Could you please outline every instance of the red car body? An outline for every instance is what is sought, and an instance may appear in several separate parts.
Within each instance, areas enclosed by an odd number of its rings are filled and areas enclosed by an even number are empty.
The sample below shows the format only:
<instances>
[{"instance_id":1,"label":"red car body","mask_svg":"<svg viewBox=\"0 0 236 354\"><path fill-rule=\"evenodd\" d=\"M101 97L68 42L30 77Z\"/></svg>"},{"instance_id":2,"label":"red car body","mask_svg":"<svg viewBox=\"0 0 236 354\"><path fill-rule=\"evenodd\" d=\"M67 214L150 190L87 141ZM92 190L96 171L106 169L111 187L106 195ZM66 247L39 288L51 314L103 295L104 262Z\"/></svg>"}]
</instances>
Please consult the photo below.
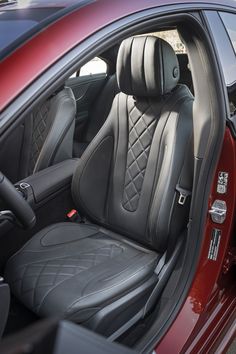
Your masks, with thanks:
<instances>
[{"instance_id":1,"label":"red car body","mask_svg":"<svg viewBox=\"0 0 236 354\"><path fill-rule=\"evenodd\" d=\"M228 214L225 224L217 226L222 232L223 237L217 260L213 263L208 257L208 253L212 230L216 226L208 215L206 222L204 241L198 261L197 271L187 297L175 320L162 339L156 346L156 353L160 354L177 353L192 353L225 352L236 334L236 284L230 267L236 260L236 250L233 246L232 239L233 239L236 196L236 142L231 133L229 128L226 128L223 146L209 201L209 209L213 200L219 198L216 191L217 180L219 171L229 170L229 187L225 198ZM59 19L21 45L12 53L0 62L0 85L5 88L0 92L0 111L4 111L16 98L28 86L59 59L91 35L105 26L136 12L157 7L164 7L178 3L180 9L184 9L186 4L198 9L206 5L217 7L217 0L196 1L190 0L182 0L180 5L178 0L138 0L134 1L120 0L113 1L105 0L91 2ZM224 5L235 10L236 1L224 1Z\"/></svg>"}]
</instances>

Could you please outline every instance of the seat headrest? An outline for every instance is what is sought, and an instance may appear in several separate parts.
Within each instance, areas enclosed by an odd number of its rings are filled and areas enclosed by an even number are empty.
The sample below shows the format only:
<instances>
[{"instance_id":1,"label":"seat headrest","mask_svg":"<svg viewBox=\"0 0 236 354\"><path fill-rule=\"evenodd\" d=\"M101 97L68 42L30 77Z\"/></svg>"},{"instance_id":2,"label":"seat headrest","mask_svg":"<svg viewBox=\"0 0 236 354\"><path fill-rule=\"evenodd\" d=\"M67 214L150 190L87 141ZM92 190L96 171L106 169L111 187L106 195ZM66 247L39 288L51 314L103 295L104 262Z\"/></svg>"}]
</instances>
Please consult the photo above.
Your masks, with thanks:
<instances>
[{"instance_id":1,"label":"seat headrest","mask_svg":"<svg viewBox=\"0 0 236 354\"><path fill-rule=\"evenodd\" d=\"M132 37L123 41L119 49L117 60L117 79L120 90L128 95L131 95L139 97L154 97L163 95L174 89L178 82L180 74L178 60L173 48L165 41L159 38L152 36L141 36L137 37Z\"/></svg>"}]
</instances>

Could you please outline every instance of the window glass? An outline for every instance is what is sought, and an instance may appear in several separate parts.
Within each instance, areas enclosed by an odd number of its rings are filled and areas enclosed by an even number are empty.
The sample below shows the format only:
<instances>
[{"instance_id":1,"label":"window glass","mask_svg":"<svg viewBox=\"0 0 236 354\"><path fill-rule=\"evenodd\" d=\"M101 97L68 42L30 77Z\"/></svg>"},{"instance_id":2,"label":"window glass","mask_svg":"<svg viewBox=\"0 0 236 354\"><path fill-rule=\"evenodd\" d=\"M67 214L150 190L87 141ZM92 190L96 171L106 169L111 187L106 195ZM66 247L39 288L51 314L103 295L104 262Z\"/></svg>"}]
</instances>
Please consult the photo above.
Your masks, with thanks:
<instances>
[{"instance_id":1,"label":"window glass","mask_svg":"<svg viewBox=\"0 0 236 354\"><path fill-rule=\"evenodd\" d=\"M177 54L186 54L186 49L180 38L177 30L170 30L166 31L163 31L151 33L148 34L151 35L161 38L166 41L172 46L176 53Z\"/></svg>"},{"instance_id":2,"label":"window glass","mask_svg":"<svg viewBox=\"0 0 236 354\"><path fill-rule=\"evenodd\" d=\"M80 71L73 73L70 77L70 78L74 78L78 76L80 77L82 76L98 74L106 74L107 72L107 66L106 62L98 57L96 57L94 58L81 67Z\"/></svg>"},{"instance_id":3,"label":"window glass","mask_svg":"<svg viewBox=\"0 0 236 354\"><path fill-rule=\"evenodd\" d=\"M11 52L12 48L18 47L21 43L25 41L24 35L30 37L31 30L36 32L40 30L40 26L44 21L48 21L50 17L55 15L61 8L42 8L34 9L34 8L27 10L22 9L4 10L5 6L1 8L0 15L0 46L1 56L5 56ZM10 8L14 5L9 4Z\"/></svg>"},{"instance_id":4,"label":"window glass","mask_svg":"<svg viewBox=\"0 0 236 354\"><path fill-rule=\"evenodd\" d=\"M94 58L83 66L81 67L79 76L91 75L98 74L106 73L107 71L107 64L101 59L97 57Z\"/></svg>"},{"instance_id":5,"label":"window glass","mask_svg":"<svg viewBox=\"0 0 236 354\"><path fill-rule=\"evenodd\" d=\"M0 19L0 50L2 50L7 47L7 46L13 42L23 34L25 33L34 27L37 23L37 22L29 20L2 21Z\"/></svg>"},{"instance_id":6,"label":"window glass","mask_svg":"<svg viewBox=\"0 0 236 354\"><path fill-rule=\"evenodd\" d=\"M221 12L220 15L225 27L233 47L235 54L236 54L236 15L234 14ZM229 97L230 112L232 116L236 114L236 82L232 82L231 84L227 86ZM235 65L236 63L236 56L235 57Z\"/></svg>"},{"instance_id":7,"label":"window glass","mask_svg":"<svg viewBox=\"0 0 236 354\"><path fill-rule=\"evenodd\" d=\"M236 15L234 14L229 13L225 13L221 12L220 15L225 26L235 52L236 54Z\"/></svg>"}]
</instances>

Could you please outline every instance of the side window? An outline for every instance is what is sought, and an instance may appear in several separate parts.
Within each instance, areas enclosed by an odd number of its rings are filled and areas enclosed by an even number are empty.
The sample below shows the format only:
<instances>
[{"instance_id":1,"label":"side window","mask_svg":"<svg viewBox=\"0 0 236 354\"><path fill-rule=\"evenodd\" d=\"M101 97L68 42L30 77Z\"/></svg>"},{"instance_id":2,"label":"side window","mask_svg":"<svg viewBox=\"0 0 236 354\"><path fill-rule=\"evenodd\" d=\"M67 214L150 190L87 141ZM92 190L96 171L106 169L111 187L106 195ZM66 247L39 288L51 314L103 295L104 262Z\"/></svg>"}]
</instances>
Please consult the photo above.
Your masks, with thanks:
<instances>
[{"instance_id":1,"label":"side window","mask_svg":"<svg viewBox=\"0 0 236 354\"><path fill-rule=\"evenodd\" d=\"M106 74L107 72L107 65L105 61L98 57L96 57L94 58L81 67L79 71L70 76L70 78L80 77L85 76L90 76L98 74Z\"/></svg>"},{"instance_id":2,"label":"side window","mask_svg":"<svg viewBox=\"0 0 236 354\"><path fill-rule=\"evenodd\" d=\"M162 39L169 43L172 47L176 54L178 58L179 65L180 71L180 78L179 83L188 86L188 87L193 94L195 94L194 93L191 70L189 63L187 52L186 48L183 42L182 42L178 32L176 29L168 30L167 30L150 33L147 35L151 35Z\"/></svg>"},{"instance_id":3,"label":"side window","mask_svg":"<svg viewBox=\"0 0 236 354\"><path fill-rule=\"evenodd\" d=\"M151 33L149 34L160 38L161 38L169 43L173 48L177 55L178 54L186 54L186 49L180 38L177 30L166 30L168 31L163 31Z\"/></svg>"},{"instance_id":4,"label":"side window","mask_svg":"<svg viewBox=\"0 0 236 354\"><path fill-rule=\"evenodd\" d=\"M230 39L236 55L236 16L235 14L225 13L221 12L223 13L220 13L221 18L224 24Z\"/></svg>"},{"instance_id":5,"label":"side window","mask_svg":"<svg viewBox=\"0 0 236 354\"><path fill-rule=\"evenodd\" d=\"M222 12L221 14L220 12L220 16L224 25L229 38L233 48L235 55L235 65L236 63L236 15L234 14ZM227 86L229 98L230 111L232 116L236 114L236 82L231 82L233 83Z\"/></svg>"}]
</instances>

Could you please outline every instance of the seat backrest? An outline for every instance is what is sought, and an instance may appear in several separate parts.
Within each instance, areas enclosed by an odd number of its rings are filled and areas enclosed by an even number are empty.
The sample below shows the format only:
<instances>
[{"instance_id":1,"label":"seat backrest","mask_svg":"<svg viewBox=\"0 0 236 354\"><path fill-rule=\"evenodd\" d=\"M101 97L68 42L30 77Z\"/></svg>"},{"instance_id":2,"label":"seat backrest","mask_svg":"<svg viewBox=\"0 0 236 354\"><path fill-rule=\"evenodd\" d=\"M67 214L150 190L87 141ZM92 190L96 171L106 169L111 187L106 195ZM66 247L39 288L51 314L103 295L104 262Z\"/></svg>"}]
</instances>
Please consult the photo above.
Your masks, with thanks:
<instances>
[{"instance_id":1,"label":"seat backrest","mask_svg":"<svg viewBox=\"0 0 236 354\"><path fill-rule=\"evenodd\" d=\"M192 106L193 98L188 88L184 85L178 85L179 73L179 67L177 58L171 46L161 39L149 36L141 36L127 39L122 44L119 51L117 62L117 75L120 92L115 98L108 118L98 134L83 155L73 178L72 191L78 210L93 221L110 229L125 235L158 251L162 252L166 249L168 240L172 233L178 234L183 226L184 218L179 218L173 223L173 210L178 194L176 187L180 180L186 155L191 154L189 167L185 173L188 180L192 180L192 151L191 147L192 127Z\"/></svg>"},{"instance_id":2,"label":"seat backrest","mask_svg":"<svg viewBox=\"0 0 236 354\"><path fill-rule=\"evenodd\" d=\"M101 128L108 116L115 96L119 91L116 75L112 74L107 80L104 87L91 108L89 115L88 123L85 132L83 136L83 142L74 141L74 157L81 157L85 150Z\"/></svg>"},{"instance_id":3,"label":"seat backrest","mask_svg":"<svg viewBox=\"0 0 236 354\"><path fill-rule=\"evenodd\" d=\"M25 177L59 162L72 157L72 150L76 108L75 99L72 90L69 88L63 88L31 111L25 120L25 136L22 157L21 179Z\"/></svg>"},{"instance_id":4,"label":"seat backrest","mask_svg":"<svg viewBox=\"0 0 236 354\"><path fill-rule=\"evenodd\" d=\"M84 141L91 142L102 126L107 118L111 109L112 104L115 96L119 91L116 75L115 73L109 77L98 98L95 103L90 112L90 117L89 121L90 123L87 128Z\"/></svg>"}]
</instances>

